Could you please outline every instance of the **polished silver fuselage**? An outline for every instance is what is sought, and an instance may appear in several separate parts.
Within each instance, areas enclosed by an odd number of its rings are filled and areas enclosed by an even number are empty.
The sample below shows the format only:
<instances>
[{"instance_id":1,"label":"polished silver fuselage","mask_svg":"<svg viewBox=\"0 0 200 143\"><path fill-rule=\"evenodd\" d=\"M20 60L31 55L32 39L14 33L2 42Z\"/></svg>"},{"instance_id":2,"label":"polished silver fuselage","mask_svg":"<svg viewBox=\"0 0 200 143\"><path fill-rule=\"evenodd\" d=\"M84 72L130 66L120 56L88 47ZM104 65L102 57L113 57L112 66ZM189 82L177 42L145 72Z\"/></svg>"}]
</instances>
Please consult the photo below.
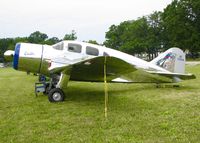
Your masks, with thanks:
<instances>
[{"instance_id":1,"label":"polished silver fuselage","mask_svg":"<svg viewBox=\"0 0 200 143\"><path fill-rule=\"evenodd\" d=\"M171 72L165 69L150 62L145 61L128 54L115 50L101 46L96 45L82 42L70 41L63 41L52 46L39 44L21 43L17 44L15 48L15 52L13 61L13 65L16 70L26 71L29 72L42 74L47 76L51 76L53 74L60 74L62 73L70 75L70 80L85 81L103 81L103 74L104 62L102 62L101 58L93 61L96 57L114 57L111 60L110 67L107 68L107 76L109 82L143 82L147 83L152 82L156 83L167 82L177 82L176 76L170 76ZM122 65L126 63L133 67L128 73L116 73L112 68L116 68L119 72L127 69ZM164 73L167 75L154 74L156 73ZM90 60L93 62L91 64Z\"/></svg>"}]
</instances>

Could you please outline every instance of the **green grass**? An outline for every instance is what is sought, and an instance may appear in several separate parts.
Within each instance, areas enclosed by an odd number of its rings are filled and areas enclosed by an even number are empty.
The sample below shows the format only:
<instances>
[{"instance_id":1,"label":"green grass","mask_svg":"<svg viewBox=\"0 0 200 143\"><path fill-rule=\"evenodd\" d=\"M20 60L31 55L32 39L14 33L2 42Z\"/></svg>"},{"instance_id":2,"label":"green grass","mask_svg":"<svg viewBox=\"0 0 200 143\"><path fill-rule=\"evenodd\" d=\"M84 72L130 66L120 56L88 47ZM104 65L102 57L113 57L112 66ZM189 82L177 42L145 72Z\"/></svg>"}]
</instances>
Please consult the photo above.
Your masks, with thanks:
<instances>
[{"instance_id":1,"label":"green grass","mask_svg":"<svg viewBox=\"0 0 200 143\"><path fill-rule=\"evenodd\" d=\"M68 87L66 100L62 103L49 103L46 96L40 95L35 98L34 91L34 83L38 79L34 76L28 76L23 72L18 72L11 69L0 69L0 142L4 143L9 142L25 142L29 143L36 142L48 143L63 142L63 143L72 142L76 143L83 142L111 142L118 143L126 142L153 143L157 142L176 143L196 143L200 141L200 66L188 66L187 71L196 74L197 79L180 83L180 88L174 88L170 87L162 88L156 88L154 84L109 84L109 102L108 119L104 119L104 87L103 83L70 82Z\"/></svg>"},{"instance_id":2,"label":"green grass","mask_svg":"<svg viewBox=\"0 0 200 143\"><path fill-rule=\"evenodd\" d=\"M196 59L191 58L187 58L186 61L200 61L200 58L194 58Z\"/></svg>"}]
</instances>

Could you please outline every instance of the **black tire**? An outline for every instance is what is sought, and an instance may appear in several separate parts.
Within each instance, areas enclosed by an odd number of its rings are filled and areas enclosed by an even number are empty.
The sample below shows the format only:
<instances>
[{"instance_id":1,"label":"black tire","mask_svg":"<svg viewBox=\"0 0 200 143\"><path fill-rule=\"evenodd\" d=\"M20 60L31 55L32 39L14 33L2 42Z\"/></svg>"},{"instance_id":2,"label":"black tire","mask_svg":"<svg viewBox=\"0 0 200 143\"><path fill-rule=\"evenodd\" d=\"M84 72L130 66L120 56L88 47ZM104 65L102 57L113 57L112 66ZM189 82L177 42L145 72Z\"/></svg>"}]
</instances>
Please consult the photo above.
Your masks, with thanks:
<instances>
[{"instance_id":1,"label":"black tire","mask_svg":"<svg viewBox=\"0 0 200 143\"><path fill-rule=\"evenodd\" d=\"M63 91L59 88L55 88L51 89L48 95L48 98L50 102L60 102L64 101L64 95Z\"/></svg>"}]
</instances>

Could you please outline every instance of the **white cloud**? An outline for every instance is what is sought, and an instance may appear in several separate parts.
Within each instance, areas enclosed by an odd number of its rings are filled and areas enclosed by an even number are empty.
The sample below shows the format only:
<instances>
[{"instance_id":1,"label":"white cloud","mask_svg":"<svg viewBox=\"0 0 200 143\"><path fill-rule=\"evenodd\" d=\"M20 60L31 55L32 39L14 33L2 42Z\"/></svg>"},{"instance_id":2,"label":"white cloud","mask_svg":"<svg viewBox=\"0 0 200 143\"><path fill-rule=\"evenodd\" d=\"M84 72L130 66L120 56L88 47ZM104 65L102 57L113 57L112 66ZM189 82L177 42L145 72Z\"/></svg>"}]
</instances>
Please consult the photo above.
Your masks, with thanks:
<instances>
[{"instance_id":1,"label":"white cloud","mask_svg":"<svg viewBox=\"0 0 200 143\"><path fill-rule=\"evenodd\" d=\"M105 32L107 31L110 25L114 24L118 24L123 21L135 19L144 15L148 15L154 11L159 11L166 7L172 0L153 0L149 1L145 0L16 0L0 0L0 37L7 37L28 36L32 32L39 30L46 33L50 36L56 36L62 38L64 34L69 33L73 28L77 33L77 35L80 41L85 40L94 39L100 42L104 41Z\"/></svg>"}]
</instances>

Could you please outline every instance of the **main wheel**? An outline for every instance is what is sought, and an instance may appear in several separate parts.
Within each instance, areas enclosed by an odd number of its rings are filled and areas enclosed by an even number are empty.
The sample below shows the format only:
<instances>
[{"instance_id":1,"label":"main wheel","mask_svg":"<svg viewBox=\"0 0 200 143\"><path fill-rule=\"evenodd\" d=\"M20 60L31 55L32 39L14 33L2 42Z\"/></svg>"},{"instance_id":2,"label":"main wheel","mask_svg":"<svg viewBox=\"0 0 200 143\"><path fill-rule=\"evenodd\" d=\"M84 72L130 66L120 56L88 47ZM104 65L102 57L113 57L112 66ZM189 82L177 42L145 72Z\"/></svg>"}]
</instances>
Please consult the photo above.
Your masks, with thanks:
<instances>
[{"instance_id":1,"label":"main wheel","mask_svg":"<svg viewBox=\"0 0 200 143\"><path fill-rule=\"evenodd\" d=\"M64 95L63 91L59 88L55 88L51 89L48 95L48 98L50 102L60 102L64 101Z\"/></svg>"}]
</instances>

